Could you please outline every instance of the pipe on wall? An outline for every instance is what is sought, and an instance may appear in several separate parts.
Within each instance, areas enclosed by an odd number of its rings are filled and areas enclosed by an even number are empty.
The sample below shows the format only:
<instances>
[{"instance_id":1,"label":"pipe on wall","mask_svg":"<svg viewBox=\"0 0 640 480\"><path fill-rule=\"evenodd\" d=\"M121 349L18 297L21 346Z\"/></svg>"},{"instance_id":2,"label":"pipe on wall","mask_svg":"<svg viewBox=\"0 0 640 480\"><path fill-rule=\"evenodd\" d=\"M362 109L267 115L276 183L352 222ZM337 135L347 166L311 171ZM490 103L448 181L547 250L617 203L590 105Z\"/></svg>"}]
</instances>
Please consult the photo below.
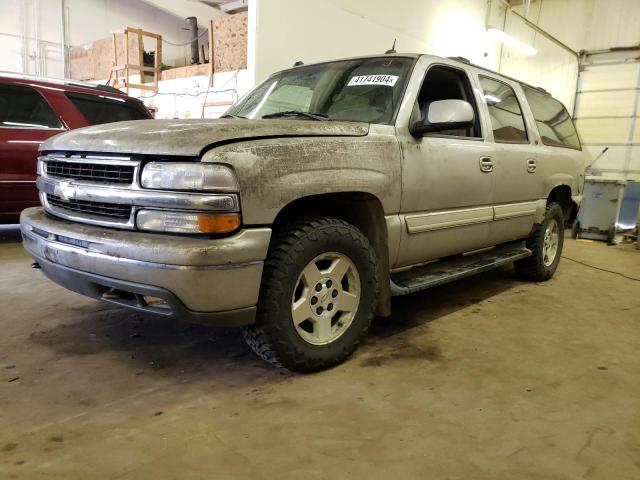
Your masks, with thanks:
<instances>
[{"instance_id":1,"label":"pipe on wall","mask_svg":"<svg viewBox=\"0 0 640 480\"><path fill-rule=\"evenodd\" d=\"M191 64L198 64L199 62L198 32L197 18L194 16L185 18L189 24L189 28L191 33Z\"/></svg>"},{"instance_id":2,"label":"pipe on wall","mask_svg":"<svg viewBox=\"0 0 640 480\"><path fill-rule=\"evenodd\" d=\"M38 75L44 76L48 76L47 61L51 52L60 54L61 60L64 63L64 50L62 50L58 44L54 43L50 44L46 44L40 46L42 47L39 49L40 71L41 73Z\"/></svg>"},{"instance_id":3,"label":"pipe on wall","mask_svg":"<svg viewBox=\"0 0 640 480\"><path fill-rule=\"evenodd\" d=\"M26 40L28 36L28 24L27 22L28 14L27 10L28 6L24 0L20 4L20 19L22 27L20 38L22 47L22 73L28 73L28 48Z\"/></svg>"},{"instance_id":4,"label":"pipe on wall","mask_svg":"<svg viewBox=\"0 0 640 480\"><path fill-rule=\"evenodd\" d=\"M65 0L60 0L60 43L62 62L62 73L63 77L68 78L68 62L66 52L66 44L65 40L66 34L65 8Z\"/></svg>"},{"instance_id":5,"label":"pipe on wall","mask_svg":"<svg viewBox=\"0 0 640 480\"><path fill-rule=\"evenodd\" d=\"M34 5L35 29L34 33L35 41L34 57L35 71L36 75L43 75L42 70L42 59L39 53L40 51L40 33L41 13L41 9L40 0L33 0Z\"/></svg>"},{"instance_id":6,"label":"pipe on wall","mask_svg":"<svg viewBox=\"0 0 640 480\"><path fill-rule=\"evenodd\" d=\"M510 3L506 0L498 0L507 8L505 9L525 23L524 24L560 47L565 50L571 53L578 61L580 54L574 50L570 47L562 42L558 39L534 23L530 21L522 15L514 11ZM491 2L488 0L488 8L490 8ZM486 27L489 28L488 24Z\"/></svg>"},{"instance_id":7,"label":"pipe on wall","mask_svg":"<svg viewBox=\"0 0 640 480\"><path fill-rule=\"evenodd\" d=\"M555 37L539 27L535 24L516 12L512 10L511 13L522 20L526 25L549 40L568 52L572 54L577 60L579 57L579 53L572 49L572 48L565 44Z\"/></svg>"}]
</instances>

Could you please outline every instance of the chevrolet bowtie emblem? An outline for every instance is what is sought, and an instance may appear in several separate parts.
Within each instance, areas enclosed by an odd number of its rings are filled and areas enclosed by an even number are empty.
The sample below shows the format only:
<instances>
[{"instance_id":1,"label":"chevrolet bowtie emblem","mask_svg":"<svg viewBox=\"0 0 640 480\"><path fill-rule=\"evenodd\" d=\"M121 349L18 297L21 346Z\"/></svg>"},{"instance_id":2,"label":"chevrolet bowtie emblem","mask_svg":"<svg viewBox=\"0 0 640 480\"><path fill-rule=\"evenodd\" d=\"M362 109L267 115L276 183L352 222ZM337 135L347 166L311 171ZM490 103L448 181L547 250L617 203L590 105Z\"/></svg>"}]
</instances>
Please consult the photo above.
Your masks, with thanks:
<instances>
[{"instance_id":1,"label":"chevrolet bowtie emblem","mask_svg":"<svg viewBox=\"0 0 640 480\"><path fill-rule=\"evenodd\" d=\"M54 194L59 197L64 201L68 201L74 198L76 191L76 187L72 183L63 181L56 184L54 190Z\"/></svg>"}]
</instances>

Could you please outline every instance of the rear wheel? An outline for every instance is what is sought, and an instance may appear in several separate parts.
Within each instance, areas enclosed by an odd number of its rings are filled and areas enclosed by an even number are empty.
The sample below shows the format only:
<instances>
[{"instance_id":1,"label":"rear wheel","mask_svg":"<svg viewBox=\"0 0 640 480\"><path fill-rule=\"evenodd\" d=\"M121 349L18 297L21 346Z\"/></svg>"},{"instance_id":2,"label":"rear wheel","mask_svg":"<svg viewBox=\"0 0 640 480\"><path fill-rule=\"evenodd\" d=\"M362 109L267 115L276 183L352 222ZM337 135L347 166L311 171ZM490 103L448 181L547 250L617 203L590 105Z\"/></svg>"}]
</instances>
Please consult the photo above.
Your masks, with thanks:
<instances>
[{"instance_id":1,"label":"rear wheel","mask_svg":"<svg viewBox=\"0 0 640 480\"><path fill-rule=\"evenodd\" d=\"M340 219L320 217L297 223L285 228L275 239L265 266L256 323L244 329L244 337L250 347L263 359L277 366L300 372L311 372L328 368L345 360L356 348L366 333L372 319L377 295L376 258L367 238L354 226Z\"/></svg>"},{"instance_id":2,"label":"rear wheel","mask_svg":"<svg viewBox=\"0 0 640 480\"><path fill-rule=\"evenodd\" d=\"M564 220L561 207L555 203L549 203L547 206L544 219L542 223L538 225L532 236L526 242L527 246L532 252L531 256L515 262L515 268L517 273L523 278L536 281L545 281L551 278L555 272L559 263L562 251L564 236Z\"/></svg>"}]
</instances>

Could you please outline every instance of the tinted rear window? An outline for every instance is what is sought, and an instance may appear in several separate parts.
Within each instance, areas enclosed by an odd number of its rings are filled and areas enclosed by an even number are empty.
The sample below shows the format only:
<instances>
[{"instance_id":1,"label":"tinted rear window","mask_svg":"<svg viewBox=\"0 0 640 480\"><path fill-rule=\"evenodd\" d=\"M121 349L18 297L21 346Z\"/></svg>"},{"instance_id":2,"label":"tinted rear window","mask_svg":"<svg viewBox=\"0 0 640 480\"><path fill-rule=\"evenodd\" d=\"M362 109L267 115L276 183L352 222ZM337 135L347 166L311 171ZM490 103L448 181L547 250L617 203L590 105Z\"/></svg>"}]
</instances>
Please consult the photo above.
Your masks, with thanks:
<instances>
[{"instance_id":1,"label":"tinted rear window","mask_svg":"<svg viewBox=\"0 0 640 480\"><path fill-rule=\"evenodd\" d=\"M59 117L39 92L30 87L13 85L0 85L0 127L11 128L56 129L62 129L64 127Z\"/></svg>"},{"instance_id":2,"label":"tinted rear window","mask_svg":"<svg viewBox=\"0 0 640 480\"><path fill-rule=\"evenodd\" d=\"M577 133L571 117L561 102L549 96L530 88L524 87L524 92L533 114L539 132L543 143L550 146L557 146L577 149L581 148Z\"/></svg>"},{"instance_id":3,"label":"tinted rear window","mask_svg":"<svg viewBox=\"0 0 640 480\"><path fill-rule=\"evenodd\" d=\"M123 100L112 98L108 98L104 96L90 95L68 92L66 95L85 117L90 124L94 125L121 121L147 119L151 118L149 114L141 105Z\"/></svg>"}]
</instances>

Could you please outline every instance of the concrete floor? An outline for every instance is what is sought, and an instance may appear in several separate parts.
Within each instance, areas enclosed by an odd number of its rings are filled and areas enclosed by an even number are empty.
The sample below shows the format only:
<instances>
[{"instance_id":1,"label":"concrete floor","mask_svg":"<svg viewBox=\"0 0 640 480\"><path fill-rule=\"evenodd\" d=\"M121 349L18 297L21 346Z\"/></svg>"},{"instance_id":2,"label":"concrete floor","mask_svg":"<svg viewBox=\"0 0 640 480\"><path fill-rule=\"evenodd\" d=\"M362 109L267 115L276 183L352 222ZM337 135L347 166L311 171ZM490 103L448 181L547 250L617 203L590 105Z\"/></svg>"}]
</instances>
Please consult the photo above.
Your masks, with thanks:
<instances>
[{"instance_id":1,"label":"concrete floor","mask_svg":"<svg viewBox=\"0 0 640 480\"><path fill-rule=\"evenodd\" d=\"M30 261L19 245L17 232L4 229L0 243L0 478L128 479L253 478L319 478L548 479L585 478L640 479L640 283L563 259L555 279L543 284L521 283L506 268L395 301L392 319L375 321L368 341L349 362L328 372L306 376L287 374L267 366L250 353L237 331L195 326L120 309L67 292L29 268ZM615 247L567 240L566 256L640 278L640 252L627 245Z\"/></svg>"}]
</instances>

